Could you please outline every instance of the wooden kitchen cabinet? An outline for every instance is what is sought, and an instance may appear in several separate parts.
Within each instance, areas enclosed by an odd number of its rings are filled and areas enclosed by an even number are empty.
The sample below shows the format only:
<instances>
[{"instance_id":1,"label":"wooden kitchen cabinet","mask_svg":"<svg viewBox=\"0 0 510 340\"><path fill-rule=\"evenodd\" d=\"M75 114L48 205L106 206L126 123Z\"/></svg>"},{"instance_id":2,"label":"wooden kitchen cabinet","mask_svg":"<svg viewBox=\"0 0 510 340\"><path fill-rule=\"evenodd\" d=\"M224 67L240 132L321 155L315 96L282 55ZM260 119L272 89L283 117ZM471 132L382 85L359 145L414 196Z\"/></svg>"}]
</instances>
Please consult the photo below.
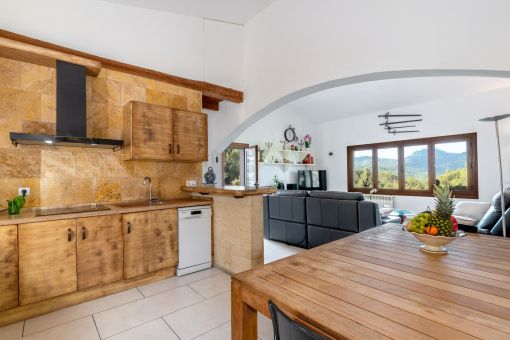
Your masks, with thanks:
<instances>
[{"instance_id":1,"label":"wooden kitchen cabinet","mask_svg":"<svg viewBox=\"0 0 510 340\"><path fill-rule=\"evenodd\" d=\"M176 146L176 151L174 157L176 161L208 161L208 123L207 114L181 110L174 110L174 143Z\"/></svg>"},{"instance_id":2,"label":"wooden kitchen cabinet","mask_svg":"<svg viewBox=\"0 0 510 340\"><path fill-rule=\"evenodd\" d=\"M167 107L145 103L131 101L124 106L124 160L140 160L169 161L174 160L173 129L173 113L172 109Z\"/></svg>"},{"instance_id":3,"label":"wooden kitchen cabinet","mask_svg":"<svg viewBox=\"0 0 510 340\"><path fill-rule=\"evenodd\" d=\"M184 161L191 162L208 161L208 115L201 113L174 109L163 106L131 101L124 106L124 160L172 161Z\"/></svg>"},{"instance_id":4,"label":"wooden kitchen cabinet","mask_svg":"<svg viewBox=\"0 0 510 340\"><path fill-rule=\"evenodd\" d=\"M63 220L24 224L19 224L18 229L19 251L19 304L24 305L57 296L77 291L76 252L76 219Z\"/></svg>"},{"instance_id":5,"label":"wooden kitchen cabinet","mask_svg":"<svg viewBox=\"0 0 510 340\"><path fill-rule=\"evenodd\" d=\"M8 225L6 226L0 226L0 311L12 308L18 306L18 244L17 225Z\"/></svg>"},{"instance_id":6,"label":"wooden kitchen cabinet","mask_svg":"<svg viewBox=\"0 0 510 340\"><path fill-rule=\"evenodd\" d=\"M123 278L123 247L122 224L122 214L111 215L83 218L77 219L77 264L78 290L83 290L100 285L120 280Z\"/></svg>"},{"instance_id":7,"label":"wooden kitchen cabinet","mask_svg":"<svg viewBox=\"0 0 510 340\"><path fill-rule=\"evenodd\" d=\"M126 279L173 266L178 264L177 221L177 209L166 209L144 212L127 214L123 214L124 257L124 278Z\"/></svg>"}]
</instances>

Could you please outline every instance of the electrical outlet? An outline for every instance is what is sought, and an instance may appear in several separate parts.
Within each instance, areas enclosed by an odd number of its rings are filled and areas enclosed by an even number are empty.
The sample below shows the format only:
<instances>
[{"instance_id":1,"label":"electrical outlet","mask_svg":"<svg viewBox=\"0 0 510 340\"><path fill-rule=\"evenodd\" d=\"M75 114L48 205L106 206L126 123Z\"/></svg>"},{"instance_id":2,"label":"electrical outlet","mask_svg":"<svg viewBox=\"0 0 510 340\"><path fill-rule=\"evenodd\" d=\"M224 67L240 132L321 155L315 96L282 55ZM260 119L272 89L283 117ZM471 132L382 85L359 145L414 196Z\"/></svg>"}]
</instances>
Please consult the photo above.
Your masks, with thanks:
<instances>
[{"instance_id":1,"label":"electrical outlet","mask_svg":"<svg viewBox=\"0 0 510 340\"><path fill-rule=\"evenodd\" d=\"M18 194L19 196L23 196L23 192L21 191L26 190L26 192L25 196L31 195L30 194L30 188L28 187L22 187L18 189Z\"/></svg>"},{"instance_id":2,"label":"electrical outlet","mask_svg":"<svg viewBox=\"0 0 510 340\"><path fill-rule=\"evenodd\" d=\"M186 186L191 186L195 187L196 185L196 181L186 181Z\"/></svg>"}]
</instances>

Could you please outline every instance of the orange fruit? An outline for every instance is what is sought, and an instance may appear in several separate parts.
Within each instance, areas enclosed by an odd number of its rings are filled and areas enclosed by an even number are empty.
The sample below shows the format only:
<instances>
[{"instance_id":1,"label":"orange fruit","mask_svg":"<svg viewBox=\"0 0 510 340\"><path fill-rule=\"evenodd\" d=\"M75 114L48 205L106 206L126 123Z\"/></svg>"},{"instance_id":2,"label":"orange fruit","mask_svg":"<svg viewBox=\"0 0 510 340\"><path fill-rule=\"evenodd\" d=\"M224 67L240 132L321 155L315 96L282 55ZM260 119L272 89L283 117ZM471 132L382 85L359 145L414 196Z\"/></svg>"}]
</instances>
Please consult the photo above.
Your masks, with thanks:
<instances>
[{"instance_id":1,"label":"orange fruit","mask_svg":"<svg viewBox=\"0 0 510 340\"><path fill-rule=\"evenodd\" d=\"M437 227L433 226L430 226L426 228L425 231L429 234L435 236L433 235L437 235L438 231Z\"/></svg>"}]
</instances>

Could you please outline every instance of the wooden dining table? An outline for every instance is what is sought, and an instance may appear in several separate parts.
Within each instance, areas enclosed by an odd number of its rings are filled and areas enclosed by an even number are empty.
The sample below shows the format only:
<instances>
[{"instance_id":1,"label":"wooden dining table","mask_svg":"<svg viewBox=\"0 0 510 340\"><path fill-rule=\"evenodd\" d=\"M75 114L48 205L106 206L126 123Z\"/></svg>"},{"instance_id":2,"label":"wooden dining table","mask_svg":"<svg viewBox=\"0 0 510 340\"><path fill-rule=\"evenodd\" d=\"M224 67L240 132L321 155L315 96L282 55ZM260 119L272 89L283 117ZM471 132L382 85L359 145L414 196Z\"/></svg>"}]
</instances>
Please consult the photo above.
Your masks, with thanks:
<instances>
[{"instance_id":1,"label":"wooden dining table","mask_svg":"<svg viewBox=\"0 0 510 340\"><path fill-rule=\"evenodd\" d=\"M296 322L328 339L491 339L510 339L510 240L494 236L470 234L447 245L448 253L442 255L423 252L419 248L420 242L398 224L387 224L232 276L232 340L257 340L257 311L271 318L267 302L271 300Z\"/></svg>"}]
</instances>

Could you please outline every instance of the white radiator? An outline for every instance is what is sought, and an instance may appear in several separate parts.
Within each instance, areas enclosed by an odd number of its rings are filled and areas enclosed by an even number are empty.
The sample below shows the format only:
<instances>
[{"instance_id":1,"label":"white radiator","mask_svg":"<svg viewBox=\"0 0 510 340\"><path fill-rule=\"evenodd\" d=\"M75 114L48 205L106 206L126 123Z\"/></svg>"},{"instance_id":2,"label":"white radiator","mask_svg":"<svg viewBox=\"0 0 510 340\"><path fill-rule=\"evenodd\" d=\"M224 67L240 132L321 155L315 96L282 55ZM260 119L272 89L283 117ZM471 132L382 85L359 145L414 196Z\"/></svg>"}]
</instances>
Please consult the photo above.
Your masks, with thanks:
<instances>
[{"instance_id":1,"label":"white radiator","mask_svg":"<svg viewBox=\"0 0 510 340\"><path fill-rule=\"evenodd\" d=\"M378 203L380 209L381 208L387 207L391 208L394 208L394 196L390 195L386 195L372 194L373 195L368 194L364 194L366 200L370 200Z\"/></svg>"}]
</instances>

